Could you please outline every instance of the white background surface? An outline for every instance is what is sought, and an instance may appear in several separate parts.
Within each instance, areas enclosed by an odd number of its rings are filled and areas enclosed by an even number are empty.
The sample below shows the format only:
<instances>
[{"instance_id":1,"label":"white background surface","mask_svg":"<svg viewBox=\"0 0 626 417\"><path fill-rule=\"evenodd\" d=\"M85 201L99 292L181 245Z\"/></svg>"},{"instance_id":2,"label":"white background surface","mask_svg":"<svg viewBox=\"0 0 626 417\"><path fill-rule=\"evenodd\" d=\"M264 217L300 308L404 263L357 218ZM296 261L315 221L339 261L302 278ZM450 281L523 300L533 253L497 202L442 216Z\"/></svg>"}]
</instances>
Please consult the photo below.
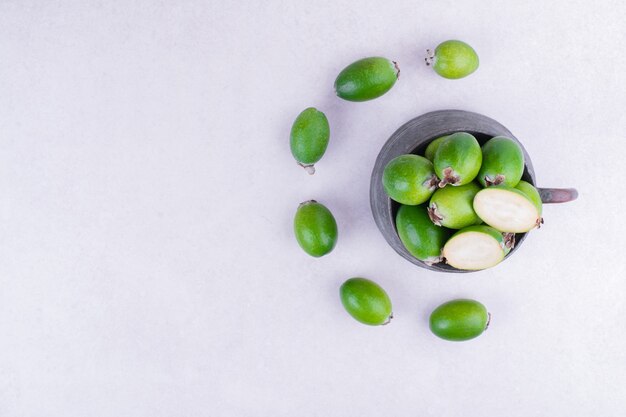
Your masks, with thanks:
<instances>
[{"instance_id":1,"label":"white background surface","mask_svg":"<svg viewBox=\"0 0 626 417\"><path fill-rule=\"evenodd\" d=\"M624 159L626 155L624 20L626 9L622 1L520 1L505 7L498 1L309 2L127 1L1 1L0 9L0 416L401 416L623 416L626 405L626 304ZM573 204L545 207L546 226L532 234L512 259L490 270L469 275L442 275L418 269L395 254L376 229L368 205L369 176L380 147L399 125L426 111L448 108L472 110L497 119L518 136L531 154L541 186L577 186L581 197ZM398 61L402 71L398 84L382 98L365 103L342 102L331 90L336 73L356 59L379 54ZM494 317L489 331L469 343L448 343L432 336L426 322L433 307L456 296L482 300ZM288 149L289 128L295 116L308 105L325 111L333 128L330 147L313 178L296 166ZM392 297L396 319L383 329L360 325L343 312L338 296L339 284L353 275L377 280ZM335 252L319 260L300 251L292 235L292 218L299 202L314 198L327 205L338 219L340 237ZM452 37L465 40L477 49L482 65L473 76L456 82L440 78L422 64L424 50Z\"/></svg>"}]
</instances>

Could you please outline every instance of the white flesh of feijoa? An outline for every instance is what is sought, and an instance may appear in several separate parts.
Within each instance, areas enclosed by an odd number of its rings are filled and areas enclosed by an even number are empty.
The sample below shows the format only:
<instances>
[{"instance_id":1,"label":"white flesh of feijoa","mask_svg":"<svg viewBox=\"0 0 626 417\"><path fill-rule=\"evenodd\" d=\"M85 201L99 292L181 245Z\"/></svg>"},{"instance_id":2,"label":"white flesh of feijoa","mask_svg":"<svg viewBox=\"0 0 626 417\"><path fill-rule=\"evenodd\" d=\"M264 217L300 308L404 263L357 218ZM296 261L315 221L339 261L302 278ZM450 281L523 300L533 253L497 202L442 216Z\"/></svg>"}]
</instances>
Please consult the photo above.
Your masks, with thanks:
<instances>
[{"instance_id":1,"label":"white flesh of feijoa","mask_svg":"<svg viewBox=\"0 0 626 417\"><path fill-rule=\"evenodd\" d=\"M484 233L478 232L466 232L453 237L446 243L443 249L443 256L448 264L458 269L469 270L479 270L489 268L496 265L503 260L505 255L504 250L498 241L494 237Z\"/></svg>"},{"instance_id":2,"label":"white flesh of feijoa","mask_svg":"<svg viewBox=\"0 0 626 417\"><path fill-rule=\"evenodd\" d=\"M478 216L488 225L502 232L522 233L527 232L536 226L540 215L536 206L527 198L517 193L507 190L493 188L483 190L476 195L473 204L474 209Z\"/></svg>"}]
</instances>

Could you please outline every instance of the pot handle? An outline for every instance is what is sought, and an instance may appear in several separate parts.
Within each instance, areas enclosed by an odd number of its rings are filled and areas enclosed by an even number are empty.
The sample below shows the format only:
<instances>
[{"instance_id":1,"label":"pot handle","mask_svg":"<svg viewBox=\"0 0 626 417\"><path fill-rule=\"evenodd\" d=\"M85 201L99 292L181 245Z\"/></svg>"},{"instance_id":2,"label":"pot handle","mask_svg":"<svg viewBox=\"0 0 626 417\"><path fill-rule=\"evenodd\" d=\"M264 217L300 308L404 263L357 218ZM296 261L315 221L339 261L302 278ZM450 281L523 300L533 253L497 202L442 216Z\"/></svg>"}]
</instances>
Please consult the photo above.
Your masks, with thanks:
<instances>
[{"instance_id":1,"label":"pot handle","mask_svg":"<svg viewBox=\"0 0 626 417\"><path fill-rule=\"evenodd\" d=\"M573 201L577 199L578 195L578 191L573 188L559 189L561 188L537 188L538 191L541 197L542 202L550 204L553 203L563 203Z\"/></svg>"}]
</instances>

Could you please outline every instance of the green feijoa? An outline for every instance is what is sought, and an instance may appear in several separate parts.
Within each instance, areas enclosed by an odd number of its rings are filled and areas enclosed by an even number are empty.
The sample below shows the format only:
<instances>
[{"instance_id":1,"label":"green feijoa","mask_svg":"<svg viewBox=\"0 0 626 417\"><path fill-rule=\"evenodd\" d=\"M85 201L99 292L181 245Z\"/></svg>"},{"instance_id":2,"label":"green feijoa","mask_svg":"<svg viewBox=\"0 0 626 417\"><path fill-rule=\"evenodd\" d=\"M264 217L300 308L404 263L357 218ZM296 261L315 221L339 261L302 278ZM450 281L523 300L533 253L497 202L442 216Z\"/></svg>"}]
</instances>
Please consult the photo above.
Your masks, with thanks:
<instances>
[{"instance_id":1,"label":"green feijoa","mask_svg":"<svg viewBox=\"0 0 626 417\"><path fill-rule=\"evenodd\" d=\"M434 160L434 156L437 149L441 143L448 136L442 136L430 142L425 151L425 155L424 156L432 162Z\"/></svg>"},{"instance_id":2,"label":"green feijoa","mask_svg":"<svg viewBox=\"0 0 626 417\"><path fill-rule=\"evenodd\" d=\"M475 212L473 208L473 201L475 196L481 189L479 185L473 182L461 186L441 188L435 191L430 200L428 211L431 221L438 226L444 226L453 229L461 229L465 227L481 223L482 221Z\"/></svg>"},{"instance_id":3,"label":"green feijoa","mask_svg":"<svg viewBox=\"0 0 626 417\"><path fill-rule=\"evenodd\" d=\"M471 46L464 42L456 40L448 40L440 44L436 47L435 51L427 50L426 64L432 66L436 73L445 78L452 79L457 79L465 77L476 71L479 65L479 58L475 51Z\"/></svg>"},{"instance_id":4,"label":"green feijoa","mask_svg":"<svg viewBox=\"0 0 626 417\"><path fill-rule=\"evenodd\" d=\"M541 224L541 210L534 200L519 189L503 185L499 185L483 189L477 193L474 199L473 206L476 213L485 223L502 232L513 233L522 233L527 232Z\"/></svg>"},{"instance_id":5,"label":"green feijoa","mask_svg":"<svg viewBox=\"0 0 626 417\"><path fill-rule=\"evenodd\" d=\"M297 241L303 250L308 254L314 257L320 257L331 252L336 244L338 234L336 221L329 209L314 200L311 200L301 203L297 210L294 220L294 230Z\"/></svg>"},{"instance_id":6,"label":"green feijoa","mask_svg":"<svg viewBox=\"0 0 626 417\"><path fill-rule=\"evenodd\" d=\"M390 198L402 204L411 205L418 205L428 200L437 187L437 177L433 169L433 164L427 159L417 155L408 154L401 155L391 160L386 166L383 172L382 180L384 189Z\"/></svg>"},{"instance_id":7,"label":"green feijoa","mask_svg":"<svg viewBox=\"0 0 626 417\"><path fill-rule=\"evenodd\" d=\"M433 163L435 172L440 179L439 186L443 188L448 184L455 186L467 184L471 182L477 175L480 169L482 162L482 153L479 143L473 135L463 132L459 132L451 135L444 139L436 150Z\"/></svg>"},{"instance_id":8,"label":"green feijoa","mask_svg":"<svg viewBox=\"0 0 626 417\"><path fill-rule=\"evenodd\" d=\"M310 174L314 174L315 171L314 164L320 160L326 151L329 142L330 134L330 130L328 121L324 113L312 107L310 107L301 112L295 120L292 126L290 137L290 145L292 154L300 166L301 166Z\"/></svg>"},{"instance_id":9,"label":"green feijoa","mask_svg":"<svg viewBox=\"0 0 626 417\"><path fill-rule=\"evenodd\" d=\"M395 62L385 58L379 57L369 57L357 61L351 64L342 70L336 79L334 86L337 96L348 101L360 102L374 99L381 96L391 89L397 80L400 70Z\"/></svg>"},{"instance_id":10,"label":"green feijoa","mask_svg":"<svg viewBox=\"0 0 626 417\"><path fill-rule=\"evenodd\" d=\"M514 246L516 242L516 234L511 232L503 232L502 235L504 240L505 250L505 254L509 252Z\"/></svg>"},{"instance_id":11,"label":"green feijoa","mask_svg":"<svg viewBox=\"0 0 626 417\"><path fill-rule=\"evenodd\" d=\"M389 297L382 287L370 280L358 277L349 279L343 283L340 289L340 295L341 301L345 309L353 318L362 323L375 326L388 324L392 317L392 305Z\"/></svg>"},{"instance_id":12,"label":"green feijoa","mask_svg":"<svg viewBox=\"0 0 626 417\"><path fill-rule=\"evenodd\" d=\"M435 225L430 221L426 206L421 205L417 206L400 205L396 217L396 226L400 239L407 250L415 257L428 265L432 265L441 262L442 258L441 254L443 246L451 233L446 229Z\"/></svg>"},{"instance_id":13,"label":"green feijoa","mask_svg":"<svg viewBox=\"0 0 626 417\"><path fill-rule=\"evenodd\" d=\"M442 252L446 262L450 265L458 269L467 270L480 270L492 267L501 262L509 251L511 247L507 247L503 234L491 227L482 225L474 225L462 229L453 235L445 244Z\"/></svg>"},{"instance_id":14,"label":"green feijoa","mask_svg":"<svg viewBox=\"0 0 626 417\"><path fill-rule=\"evenodd\" d=\"M483 161L478 176L478 180L483 187L503 184L508 186L515 187L522 177L524 170L524 157L522 149L517 142L509 138L501 136L497 136L486 142L482 147Z\"/></svg>"},{"instance_id":15,"label":"green feijoa","mask_svg":"<svg viewBox=\"0 0 626 417\"><path fill-rule=\"evenodd\" d=\"M482 334L488 327L491 317L484 305L477 301L468 299L457 299L445 303L436 308L431 314L429 322L431 331L437 336L445 340L452 341L463 341L475 338Z\"/></svg>"}]
</instances>

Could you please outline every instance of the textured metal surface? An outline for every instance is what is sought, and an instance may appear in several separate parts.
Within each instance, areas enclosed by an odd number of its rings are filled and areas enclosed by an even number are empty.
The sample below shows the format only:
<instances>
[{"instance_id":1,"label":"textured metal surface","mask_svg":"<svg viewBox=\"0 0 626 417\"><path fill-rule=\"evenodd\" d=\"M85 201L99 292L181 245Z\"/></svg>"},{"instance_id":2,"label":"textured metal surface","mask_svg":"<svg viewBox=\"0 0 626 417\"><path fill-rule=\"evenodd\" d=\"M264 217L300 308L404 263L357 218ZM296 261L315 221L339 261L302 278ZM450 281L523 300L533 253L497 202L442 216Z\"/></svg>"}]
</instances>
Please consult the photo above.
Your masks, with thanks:
<instances>
[{"instance_id":1,"label":"textured metal surface","mask_svg":"<svg viewBox=\"0 0 626 417\"><path fill-rule=\"evenodd\" d=\"M526 164L523 179L535 185L535 175L530 157L520 142L511 132L498 122L485 116L471 112L459 110L442 110L428 113L415 118L400 127L389 139L382 148L378 156L372 173L370 189L370 203L374 219L383 236L396 252L409 261L421 267L432 271L462 273L472 271L464 271L453 268L443 263L430 266L412 256L405 248L398 236L395 225L395 215L399 205L387 196L382 185L382 176L384 168L390 160L400 155L410 153L422 155L430 142L439 137L461 131L473 134L482 145L486 141L492 137L502 135L517 141L523 150ZM567 195L570 200L577 198L576 190L539 189L544 202L564 202ZM513 254L525 239L525 234L517 234L515 247L508 253L507 258Z\"/></svg>"},{"instance_id":2,"label":"textured metal surface","mask_svg":"<svg viewBox=\"0 0 626 417\"><path fill-rule=\"evenodd\" d=\"M570 188L565 189L543 188L538 188L541 197L542 203L562 203L569 202L574 200L578 198L578 193L576 189Z\"/></svg>"}]
</instances>

